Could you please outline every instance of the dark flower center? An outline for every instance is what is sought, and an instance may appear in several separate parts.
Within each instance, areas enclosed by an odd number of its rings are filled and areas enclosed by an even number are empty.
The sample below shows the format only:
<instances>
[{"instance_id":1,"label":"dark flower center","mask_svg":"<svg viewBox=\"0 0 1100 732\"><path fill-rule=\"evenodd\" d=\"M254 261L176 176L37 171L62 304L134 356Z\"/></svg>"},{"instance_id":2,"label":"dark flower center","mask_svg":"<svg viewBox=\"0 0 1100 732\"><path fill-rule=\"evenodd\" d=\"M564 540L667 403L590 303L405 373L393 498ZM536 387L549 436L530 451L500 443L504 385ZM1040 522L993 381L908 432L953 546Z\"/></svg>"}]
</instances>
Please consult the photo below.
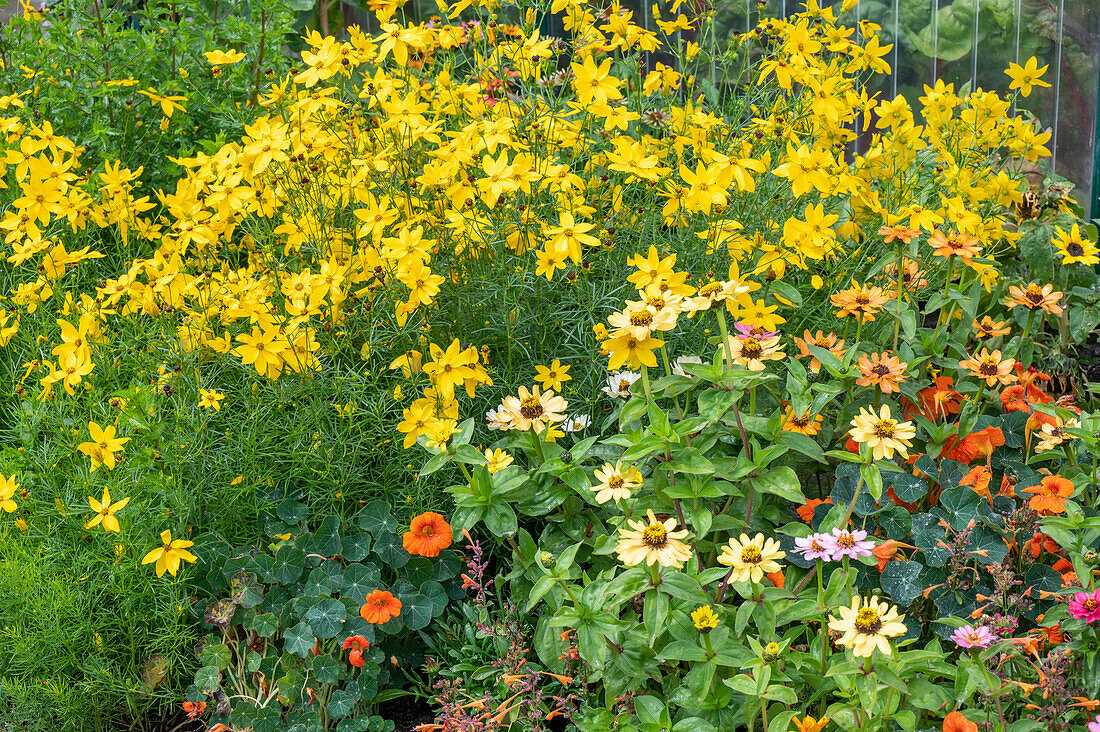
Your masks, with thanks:
<instances>
[{"instance_id":1,"label":"dark flower center","mask_svg":"<svg viewBox=\"0 0 1100 732\"><path fill-rule=\"evenodd\" d=\"M655 549L661 548L667 544L667 531L662 524L653 524L646 527L642 533L642 541L649 547Z\"/></svg>"},{"instance_id":2,"label":"dark flower center","mask_svg":"<svg viewBox=\"0 0 1100 732\"><path fill-rule=\"evenodd\" d=\"M544 411L541 402L537 397L530 396L521 401L520 413L525 419L533 420L543 415Z\"/></svg>"},{"instance_id":3,"label":"dark flower center","mask_svg":"<svg viewBox=\"0 0 1100 732\"><path fill-rule=\"evenodd\" d=\"M875 635L882 628L882 623L878 611L873 608L865 607L858 611L854 624L856 630L861 633L869 635Z\"/></svg>"}]
</instances>

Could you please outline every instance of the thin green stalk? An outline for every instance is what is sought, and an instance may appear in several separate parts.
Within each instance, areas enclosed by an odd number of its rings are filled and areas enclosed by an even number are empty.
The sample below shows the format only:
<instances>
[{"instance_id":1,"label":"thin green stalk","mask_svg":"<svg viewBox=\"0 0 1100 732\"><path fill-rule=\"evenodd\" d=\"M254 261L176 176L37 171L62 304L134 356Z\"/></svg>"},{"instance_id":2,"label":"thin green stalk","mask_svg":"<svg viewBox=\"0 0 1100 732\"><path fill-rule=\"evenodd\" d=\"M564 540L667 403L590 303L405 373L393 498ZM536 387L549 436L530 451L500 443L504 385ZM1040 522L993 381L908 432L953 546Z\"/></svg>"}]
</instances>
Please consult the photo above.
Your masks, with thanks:
<instances>
[{"instance_id":1,"label":"thin green stalk","mask_svg":"<svg viewBox=\"0 0 1100 732\"><path fill-rule=\"evenodd\" d=\"M725 371L731 369L732 359L730 350L728 330L725 317L724 305L720 304L716 309L717 312L723 357L723 367Z\"/></svg>"}]
</instances>

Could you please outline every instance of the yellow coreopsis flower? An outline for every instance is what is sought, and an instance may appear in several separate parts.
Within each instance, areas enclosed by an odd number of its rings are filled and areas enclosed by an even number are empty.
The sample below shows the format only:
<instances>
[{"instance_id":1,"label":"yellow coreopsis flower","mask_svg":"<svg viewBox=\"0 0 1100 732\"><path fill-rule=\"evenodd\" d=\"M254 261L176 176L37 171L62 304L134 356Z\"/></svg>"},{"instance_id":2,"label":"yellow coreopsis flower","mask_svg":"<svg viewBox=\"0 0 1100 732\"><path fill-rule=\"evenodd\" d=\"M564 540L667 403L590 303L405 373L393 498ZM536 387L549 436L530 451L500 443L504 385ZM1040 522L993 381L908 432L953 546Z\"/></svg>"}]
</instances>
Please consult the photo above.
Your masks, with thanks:
<instances>
[{"instance_id":1,"label":"yellow coreopsis flower","mask_svg":"<svg viewBox=\"0 0 1100 732\"><path fill-rule=\"evenodd\" d=\"M204 53L208 62L213 65L227 65L236 63L246 58L245 54L233 49L224 51L218 50Z\"/></svg>"},{"instance_id":2,"label":"yellow coreopsis flower","mask_svg":"<svg viewBox=\"0 0 1100 732\"><path fill-rule=\"evenodd\" d=\"M572 380L572 378L568 373L570 367L567 365L562 365L558 359L555 359L549 367L538 365L536 367L537 374L534 378L542 384L544 390L550 390L561 391L561 385L566 381Z\"/></svg>"},{"instance_id":3,"label":"yellow coreopsis flower","mask_svg":"<svg viewBox=\"0 0 1100 732\"><path fill-rule=\"evenodd\" d=\"M0 474L0 510L11 513L18 509L17 503L13 500L15 492L21 485L15 481L15 477L7 478Z\"/></svg>"},{"instance_id":4,"label":"yellow coreopsis flower","mask_svg":"<svg viewBox=\"0 0 1100 732\"><path fill-rule=\"evenodd\" d=\"M213 408L216 411L220 411L220 402L225 398L225 394L214 390L210 390L199 388L200 395L199 406L205 409Z\"/></svg>"},{"instance_id":5,"label":"yellow coreopsis flower","mask_svg":"<svg viewBox=\"0 0 1100 732\"><path fill-rule=\"evenodd\" d=\"M1038 68L1038 60L1033 56L1027 60L1023 66L1011 62L1005 72L1011 79L1009 90L1019 89L1021 96L1026 97L1030 95L1033 86L1042 87L1050 87L1051 85L1041 79L1048 69L1048 64Z\"/></svg>"},{"instance_id":6,"label":"yellow coreopsis flower","mask_svg":"<svg viewBox=\"0 0 1100 732\"><path fill-rule=\"evenodd\" d=\"M155 562L156 577L162 576L166 571L174 577L178 572L182 560L193 564L197 558L187 549L193 546L195 542L179 539L173 540L171 530L165 530L160 535L162 546L149 552L142 560L142 565Z\"/></svg>"},{"instance_id":7,"label":"yellow coreopsis flower","mask_svg":"<svg viewBox=\"0 0 1100 732\"><path fill-rule=\"evenodd\" d=\"M88 456L91 460L90 472L94 472L100 464L105 465L112 471L116 463L115 453L122 451L123 445L131 439L116 437L116 431L114 425L109 425L103 430L96 422L92 421L88 426L91 441L78 444L78 450Z\"/></svg>"},{"instance_id":8,"label":"yellow coreopsis flower","mask_svg":"<svg viewBox=\"0 0 1100 732\"><path fill-rule=\"evenodd\" d=\"M87 530L101 524L106 532L120 532L120 525L114 514L129 504L130 496L113 503L108 489L104 488L101 501L97 501L93 496L88 496L88 500L91 510L96 515L84 525Z\"/></svg>"}]
</instances>

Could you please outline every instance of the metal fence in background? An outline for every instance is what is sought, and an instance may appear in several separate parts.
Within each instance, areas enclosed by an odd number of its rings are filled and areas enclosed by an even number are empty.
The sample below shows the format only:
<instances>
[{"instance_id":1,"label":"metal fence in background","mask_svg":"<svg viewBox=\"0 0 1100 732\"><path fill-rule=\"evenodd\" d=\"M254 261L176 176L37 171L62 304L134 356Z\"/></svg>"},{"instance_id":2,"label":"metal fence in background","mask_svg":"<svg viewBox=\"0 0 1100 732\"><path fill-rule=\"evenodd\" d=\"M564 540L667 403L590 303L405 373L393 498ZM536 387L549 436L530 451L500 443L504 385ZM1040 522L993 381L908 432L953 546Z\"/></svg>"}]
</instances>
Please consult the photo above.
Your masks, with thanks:
<instances>
[{"instance_id":1,"label":"metal fence in background","mask_svg":"<svg viewBox=\"0 0 1100 732\"><path fill-rule=\"evenodd\" d=\"M983 88L1009 95L1009 79L1003 71L1011 63L1023 64L1033 56L1049 69L1043 78L1052 86L1033 90L1029 98L1017 100L1018 109L1032 112L1051 132L1051 164L1057 173L1074 183L1078 199L1092 219L1100 217L1100 128L1097 123L1100 105L1100 0L859 0L841 19L853 25L864 19L880 25L883 43L895 44L889 56L893 73L877 79L869 91L887 99L901 93L914 102L923 94L923 87L941 81L955 85L956 90ZM749 30L762 17L785 17L802 9L802 0L710 0L714 5L718 38ZM621 5L635 12L635 23L653 28L650 8L654 0L621 0ZM434 2L411 0L406 9L410 20L422 20L435 13ZM371 31L377 25L368 13L344 4L345 23L358 23ZM680 11L690 13L705 8L708 0L688 0Z\"/></svg>"}]
</instances>

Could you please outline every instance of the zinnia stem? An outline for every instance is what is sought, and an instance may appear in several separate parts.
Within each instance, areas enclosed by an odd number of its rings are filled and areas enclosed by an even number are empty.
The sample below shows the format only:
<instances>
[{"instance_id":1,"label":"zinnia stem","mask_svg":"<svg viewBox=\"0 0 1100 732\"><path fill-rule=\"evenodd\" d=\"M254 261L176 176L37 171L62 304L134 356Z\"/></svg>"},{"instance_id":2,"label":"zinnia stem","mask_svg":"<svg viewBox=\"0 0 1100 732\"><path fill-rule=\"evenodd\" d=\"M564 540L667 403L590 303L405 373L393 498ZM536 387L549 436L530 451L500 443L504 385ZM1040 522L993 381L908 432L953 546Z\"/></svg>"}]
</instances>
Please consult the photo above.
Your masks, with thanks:
<instances>
[{"instance_id":1,"label":"zinnia stem","mask_svg":"<svg viewBox=\"0 0 1100 732\"><path fill-rule=\"evenodd\" d=\"M724 370L729 370L731 366L732 360L729 343L728 331L725 317L724 304L716 309L717 312L723 357L723 366Z\"/></svg>"}]
</instances>

